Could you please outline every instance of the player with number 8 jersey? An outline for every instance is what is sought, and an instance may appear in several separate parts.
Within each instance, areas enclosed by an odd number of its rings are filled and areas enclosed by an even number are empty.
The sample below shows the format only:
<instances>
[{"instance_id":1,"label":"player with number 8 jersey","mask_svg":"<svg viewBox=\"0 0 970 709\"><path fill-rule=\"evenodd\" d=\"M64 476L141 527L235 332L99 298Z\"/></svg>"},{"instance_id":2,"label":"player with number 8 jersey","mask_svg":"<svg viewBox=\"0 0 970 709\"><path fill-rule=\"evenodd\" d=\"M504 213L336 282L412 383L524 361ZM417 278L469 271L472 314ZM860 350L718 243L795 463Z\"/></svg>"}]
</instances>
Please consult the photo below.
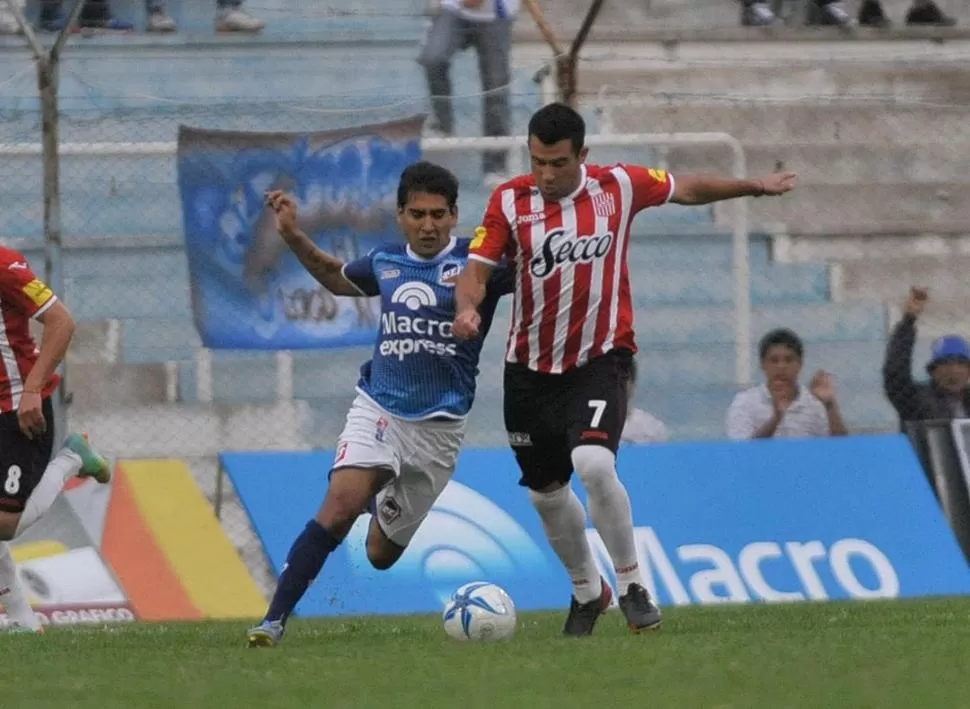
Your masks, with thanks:
<instances>
[{"instance_id":1,"label":"player with number 8 jersey","mask_svg":"<svg viewBox=\"0 0 970 709\"><path fill-rule=\"evenodd\" d=\"M47 512L68 481L74 477L92 477L102 484L110 481L109 463L91 447L86 436L75 433L68 436L60 450L52 457L55 435L51 397L60 381L55 371L68 349L75 327L70 313L48 286L36 276L22 253L0 246L0 596L15 630L41 632L41 628L27 600L6 542L19 536ZM45 330L39 350L29 329L32 318L41 323Z\"/></svg>"},{"instance_id":2,"label":"player with number 8 jersey","mask_svg":"<svg viewBox=\"0 0 970 709\"><path fill-rule=\"evenodd\" d=\"M505 357L504 410L506 429L521 472L520 484L527 487L550 542L572 578L573 595L563 633L573 636L590 635L599 616L612 602L612 588L599 574L585 532L585 511L569 484L574 470L587 490L590 516L614 564L620 607L632 631L660 627L662 614L645 586L639 569L629 497L616 472L615 457L625 419L632 358L636 351L632 297L627 259L631 224L639 211L669 202L696 205L745 196L782 195L794 187L796 175L782 172L755 181L704 175L672 175L665 170L626 164L603 166L586 164L585 125L579 113L564 104L549 104L530 119L528 141L532 171L495 189L470 250L469 263L458 281L455 337L476 337L480 327L478 308L493 268L505 257L515 268L516 278L512 318Z\"/></svg>"}]
</instances>

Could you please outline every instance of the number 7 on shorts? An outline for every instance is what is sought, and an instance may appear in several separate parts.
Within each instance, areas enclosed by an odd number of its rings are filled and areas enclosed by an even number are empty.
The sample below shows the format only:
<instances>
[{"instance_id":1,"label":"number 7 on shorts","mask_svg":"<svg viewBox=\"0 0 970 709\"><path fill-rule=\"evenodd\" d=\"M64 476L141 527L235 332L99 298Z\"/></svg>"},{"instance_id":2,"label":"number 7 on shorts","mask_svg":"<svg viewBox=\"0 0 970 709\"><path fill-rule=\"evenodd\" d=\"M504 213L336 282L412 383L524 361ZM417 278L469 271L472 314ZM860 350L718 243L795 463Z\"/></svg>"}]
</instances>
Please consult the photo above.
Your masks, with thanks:
<instances>
[{"instance_id":1,"label":"number 7 on shorts","mask_svg":"<svg viewBox=\"0 0 970 709\"><path fill-rule=\"evenodd\" d=\"M588 401L588 406L594 411L590 423L590 427L594 429L598 428L606 409L607 405L606 400L598 399L593 399Z\"/></svg>"}]
</instances>

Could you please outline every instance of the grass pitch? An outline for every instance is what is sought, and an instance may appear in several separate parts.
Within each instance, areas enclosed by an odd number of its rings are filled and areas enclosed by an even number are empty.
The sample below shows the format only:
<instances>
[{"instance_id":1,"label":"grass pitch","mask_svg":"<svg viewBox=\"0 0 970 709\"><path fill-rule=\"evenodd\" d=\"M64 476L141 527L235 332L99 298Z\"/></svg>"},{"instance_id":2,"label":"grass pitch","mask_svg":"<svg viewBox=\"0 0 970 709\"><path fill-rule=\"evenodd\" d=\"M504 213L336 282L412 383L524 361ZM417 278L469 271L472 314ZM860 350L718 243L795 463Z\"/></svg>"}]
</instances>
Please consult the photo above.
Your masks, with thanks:
<instances>
[{"instance_id":1,"label":"grass pitch","mask_svg":"<svg viewBox=\"0 0 970 709\"><path fill-rule=\"evenodd\" d=\"M616 610L603 617L593 638L578 640L559 637L563 614L521 614L518 634L511 642L492 645L463 644L446 637L438 617L376 618L325 621L294 619L284 644L275 650L246 648L244 623L154 624L50 629L44 637L0 635L0 707L7 709L101 709L262 707L471 709L481 707L544 709L656 708L781 709L806 707L940 709L970 706L970 599L942 599L926 601L673 608L667 610L662 631L638 636L628 634Z\"/></svg>"}]
</instances>

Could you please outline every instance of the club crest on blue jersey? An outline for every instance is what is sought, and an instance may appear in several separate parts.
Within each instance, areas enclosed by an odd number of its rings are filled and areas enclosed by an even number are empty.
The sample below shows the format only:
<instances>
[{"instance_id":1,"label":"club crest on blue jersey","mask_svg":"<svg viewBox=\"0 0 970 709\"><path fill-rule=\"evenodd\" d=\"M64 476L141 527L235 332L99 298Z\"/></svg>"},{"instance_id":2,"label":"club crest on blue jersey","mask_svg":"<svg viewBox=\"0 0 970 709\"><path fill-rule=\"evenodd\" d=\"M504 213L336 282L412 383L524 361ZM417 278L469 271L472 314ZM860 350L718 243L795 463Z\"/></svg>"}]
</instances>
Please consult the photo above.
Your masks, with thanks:
<instances>
[{"instance_id":1,"label":"club crest on blue jersey","mask_svg":"<svg viewBox=\"0 0 970 709\"><path fill-rule=\"evenodd\" d=\"M442 263L438 281L439 285L451 286L455 285L456 280L463 268L462 263L453 261L447 261Z\"/></svg>"}]
</instances>

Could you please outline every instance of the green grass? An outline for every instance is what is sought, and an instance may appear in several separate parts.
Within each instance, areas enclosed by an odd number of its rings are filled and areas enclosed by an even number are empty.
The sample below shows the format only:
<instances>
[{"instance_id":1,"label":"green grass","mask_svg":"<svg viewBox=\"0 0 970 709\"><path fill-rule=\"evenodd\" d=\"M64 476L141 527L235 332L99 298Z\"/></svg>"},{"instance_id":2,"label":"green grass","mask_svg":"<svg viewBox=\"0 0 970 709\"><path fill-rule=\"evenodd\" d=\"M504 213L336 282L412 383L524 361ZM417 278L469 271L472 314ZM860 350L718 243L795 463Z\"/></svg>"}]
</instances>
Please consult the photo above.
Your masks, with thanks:
<instances>
[{"instance_id":1,"label":"green grass","mask_svg":"<svg viewBox=\"0 0 970 709\"><path fill-rule=\"evenodd\" d=\"M336 620L293 620L285 644L274 650L245 648L246 624L214 622L199 624L139 624L98 628L54 628L42 637L0 636L0 707L7 709L61 708L82 709L184 709L234 707L433 708L521 707L529 709L640 709L852 707L936 709L970 706L970 599L941 599L928 601L744 606L668 609L663 631L641 636L629 635L615 610L603 618L594 637L580 640L559 637L562 614L522 614L517 635L511 642L491 645L462 644L445 636L438 617Z\"/></svg>"}]
</instances>

